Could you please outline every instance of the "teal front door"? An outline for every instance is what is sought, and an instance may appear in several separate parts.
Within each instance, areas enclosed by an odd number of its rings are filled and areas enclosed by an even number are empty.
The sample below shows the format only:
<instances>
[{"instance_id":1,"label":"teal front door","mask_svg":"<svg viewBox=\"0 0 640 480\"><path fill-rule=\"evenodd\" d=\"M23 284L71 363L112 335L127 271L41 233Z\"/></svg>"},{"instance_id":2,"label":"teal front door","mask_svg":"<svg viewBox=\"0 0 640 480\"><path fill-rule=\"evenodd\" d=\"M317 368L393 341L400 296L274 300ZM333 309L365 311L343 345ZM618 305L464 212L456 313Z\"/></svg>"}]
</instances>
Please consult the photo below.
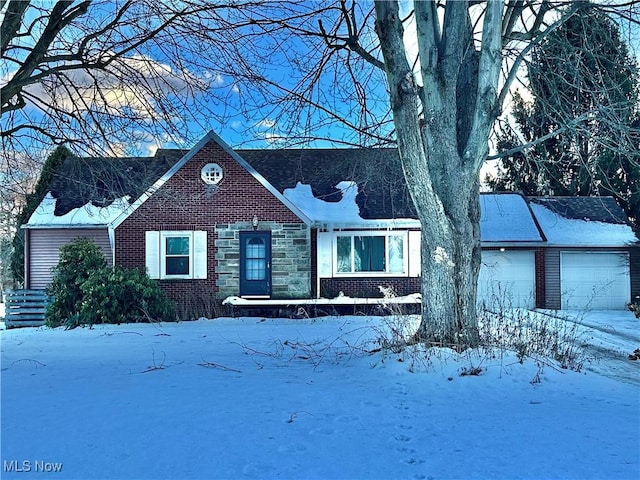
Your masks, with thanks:
<instances>
[{"instance_id":1,"label":"teal front door","mask_svg":"<svg viewBox=\"0 0 640 480\"><path fill-rule=\"evenodd\" d=\"M240 233L240 296L249 297L271 297L271 231L248 231Z\"/></svg>"}]
</instances>

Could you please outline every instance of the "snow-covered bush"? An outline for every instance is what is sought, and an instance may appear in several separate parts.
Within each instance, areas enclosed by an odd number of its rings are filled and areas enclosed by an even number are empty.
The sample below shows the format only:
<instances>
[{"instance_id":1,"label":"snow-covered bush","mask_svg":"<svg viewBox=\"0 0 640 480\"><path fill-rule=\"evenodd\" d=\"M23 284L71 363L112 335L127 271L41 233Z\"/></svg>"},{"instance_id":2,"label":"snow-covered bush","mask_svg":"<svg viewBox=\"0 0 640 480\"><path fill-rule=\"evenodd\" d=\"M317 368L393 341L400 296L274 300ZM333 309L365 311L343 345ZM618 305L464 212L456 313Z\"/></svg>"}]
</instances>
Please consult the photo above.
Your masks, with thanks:
<instances>
[{"instance_id":1,"label":"snow-covered bush","mask_svg":"<svg viewBox=\"0 0 640 480\"><path fill-rule=\"evenodd\" d=\"M47 292L55 298L47 310L46 319L47 325L53 327L63 325L68 328L99 323L115 323L172 320L176 319L173 305L156 282L139 270L119 267L108 267L101 250L89 240L82 239L66 245L61 248L60 262L54 269L53 283Z\"/></svg>"}]
</instances>

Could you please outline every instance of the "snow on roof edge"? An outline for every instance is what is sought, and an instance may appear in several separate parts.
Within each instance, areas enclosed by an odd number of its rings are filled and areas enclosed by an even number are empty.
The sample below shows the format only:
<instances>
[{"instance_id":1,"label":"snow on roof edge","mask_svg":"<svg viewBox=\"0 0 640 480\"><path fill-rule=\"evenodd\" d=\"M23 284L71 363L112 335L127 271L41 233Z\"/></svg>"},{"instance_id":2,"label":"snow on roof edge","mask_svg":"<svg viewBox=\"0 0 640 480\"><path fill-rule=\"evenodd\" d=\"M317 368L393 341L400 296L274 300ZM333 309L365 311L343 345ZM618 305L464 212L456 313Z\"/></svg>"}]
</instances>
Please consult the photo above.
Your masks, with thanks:
<instances>
[{"instance_id":1,"label":"snow on roof edge","mask_svg":"<svg viewBox=\"0 0 640 480\"><path fill-rule=\"evenodd\" d=\"M131 206L129 202L130 197L126 196L115 200L110 204L104 207L98 207L89 202L81 207L76 208L63 215L58 216L54 214L57 201L49 191L30 217L24 228L70 228L99 227L105 227L110 224L124 212L126 212Z\"/></svg>"}]
</instances>

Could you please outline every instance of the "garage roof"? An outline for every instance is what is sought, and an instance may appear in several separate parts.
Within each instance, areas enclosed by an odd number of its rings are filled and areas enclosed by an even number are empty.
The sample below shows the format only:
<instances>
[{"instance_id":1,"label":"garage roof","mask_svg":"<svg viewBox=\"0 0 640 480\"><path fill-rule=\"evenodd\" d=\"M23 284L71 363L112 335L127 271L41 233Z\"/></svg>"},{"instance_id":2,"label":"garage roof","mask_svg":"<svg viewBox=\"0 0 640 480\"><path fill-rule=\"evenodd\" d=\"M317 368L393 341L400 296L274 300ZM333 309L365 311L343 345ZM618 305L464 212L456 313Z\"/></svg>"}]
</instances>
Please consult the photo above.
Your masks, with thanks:
<instances>
[{"instance_id":1,"label":"garage roof","mask_svg":"<svg viewBox=\"0 0 640 480\"><path fill-rule=\"evenodd\" d=\"M481 236L483 242L502 242L506 243L519 242L545 242L545 236L540 229L524 196L517 193L499 193L495 194L481 194L480 198L481 212Z\"/></svg>"},{"instance_id":2,"label":"garage roof","mask_svg":"<svg viewBox=\"0 0 640 480\"><path fill-rule=\"evenodd\" d=\"M548 245L562 246L599 247L622 247L638 243L638 239L630 225L626 223L624 213L612 197L532 197L530 203L531 208L540 226L547 237Z\"/></svg>"}]
</instances>

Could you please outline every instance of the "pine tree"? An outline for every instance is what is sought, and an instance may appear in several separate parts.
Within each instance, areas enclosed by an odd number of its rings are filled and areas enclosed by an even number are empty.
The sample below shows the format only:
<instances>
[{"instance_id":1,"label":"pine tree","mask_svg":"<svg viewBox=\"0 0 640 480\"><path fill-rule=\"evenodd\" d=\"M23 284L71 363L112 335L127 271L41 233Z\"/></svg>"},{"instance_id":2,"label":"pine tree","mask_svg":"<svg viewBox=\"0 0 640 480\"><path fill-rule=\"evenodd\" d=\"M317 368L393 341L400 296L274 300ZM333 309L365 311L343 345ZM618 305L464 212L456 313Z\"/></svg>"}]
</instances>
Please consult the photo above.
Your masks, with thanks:
<instances>
[{"instance_id":1,"label":"pine tree","mask_svg":"<svg viewBox=\"0 0 640 480\"><path fill-rule=\"evenodd\" d=\"M512 113L519 133L507 128L502 129L498 137L498 150L504 152L555 131L560 133L528 149L501 158L499 176L488 183L496 190L517 190L530 195L613 195L625 210L632 221L638 221L640 202L640 120L638 116L638 70L626 44L621 39L618 27L606 14L591 6L581 9L533 50L528 69L528 77L533 100L528 102L516 93Z\"/></svg>"}]
</instances>

